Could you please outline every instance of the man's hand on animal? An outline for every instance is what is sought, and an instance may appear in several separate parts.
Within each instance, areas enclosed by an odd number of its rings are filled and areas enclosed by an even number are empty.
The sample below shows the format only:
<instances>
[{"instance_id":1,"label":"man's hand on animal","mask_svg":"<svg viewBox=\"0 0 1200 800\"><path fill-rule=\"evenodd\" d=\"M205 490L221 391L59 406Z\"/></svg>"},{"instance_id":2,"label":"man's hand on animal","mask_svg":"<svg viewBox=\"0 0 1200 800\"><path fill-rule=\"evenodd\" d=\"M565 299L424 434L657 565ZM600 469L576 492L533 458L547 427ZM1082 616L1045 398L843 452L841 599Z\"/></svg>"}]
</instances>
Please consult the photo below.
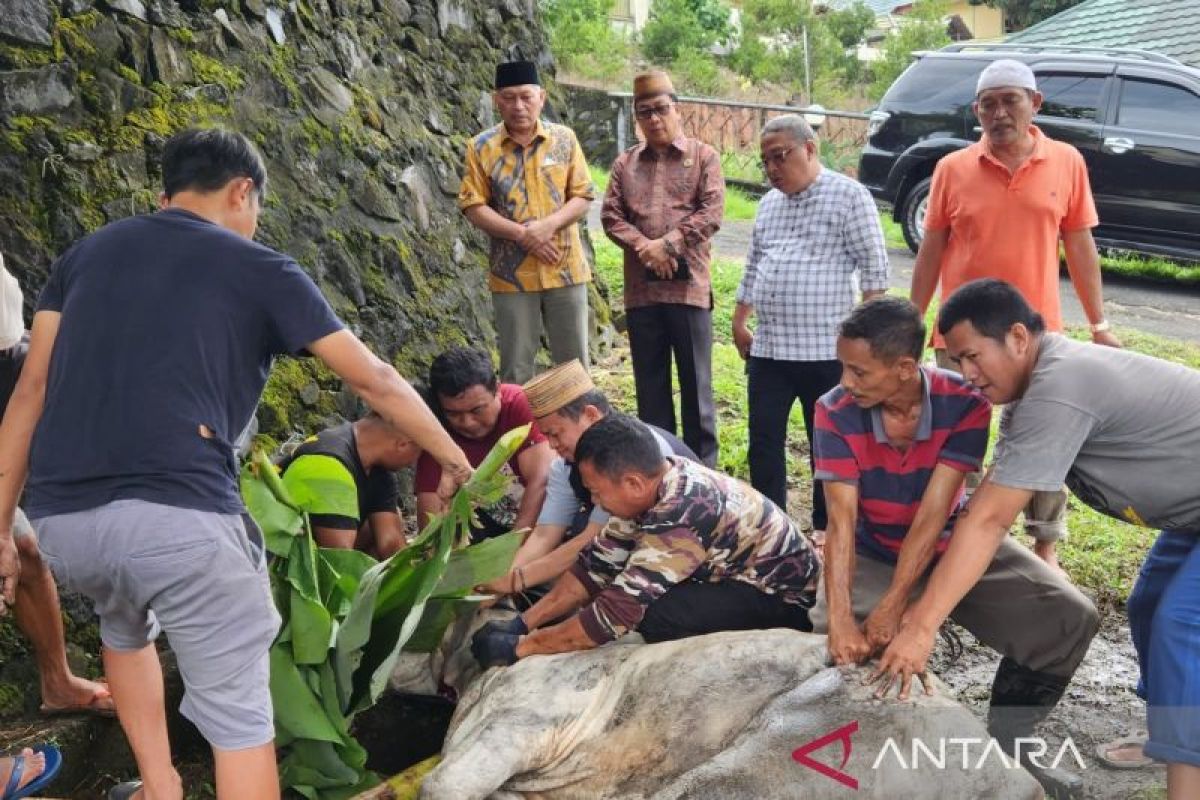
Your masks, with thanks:
<instances>
[{"instance_id":1,"label":"man's hand on animal","mask_svg":"<svg viewBox=\"0 0 1200 800\"><path fill-rule=\"evenodd\" d=\"M885 600L879 603L868 616L863 626L863 632L873 654L881 652L890 645L898 632L905 609L902 605L890 603Z\"/></svg>"},{"instance_id":2,"label":"man's hand on animal","mask_svg":"<svg viewBox=\"0 0 1200 800\"><path fill-rule=\"evenodd\" d=\"M919 678L926 694L933 694L927 675L927 666L932 647L934 635L914 627L909 623L905 623L885 651L876 670L868 680L876 686L875 696L881 699L886 698L894 686L898 686L897 698L901 700L908 699L913 677Z\"/></svg>"},{"instance_id":3,"label":"man's hand on animal","mask_svg":"<svg viewBox=\"0 0 1200 800\"><path fill-rule=\"evenodd\" d=\"M845 666L860 664L866 661L870 657L872 650L867 638L855 623L851 621L839 624L830 623L828 638L828 647L831 658L836 665Z\"/></svg>"}]
</instances>

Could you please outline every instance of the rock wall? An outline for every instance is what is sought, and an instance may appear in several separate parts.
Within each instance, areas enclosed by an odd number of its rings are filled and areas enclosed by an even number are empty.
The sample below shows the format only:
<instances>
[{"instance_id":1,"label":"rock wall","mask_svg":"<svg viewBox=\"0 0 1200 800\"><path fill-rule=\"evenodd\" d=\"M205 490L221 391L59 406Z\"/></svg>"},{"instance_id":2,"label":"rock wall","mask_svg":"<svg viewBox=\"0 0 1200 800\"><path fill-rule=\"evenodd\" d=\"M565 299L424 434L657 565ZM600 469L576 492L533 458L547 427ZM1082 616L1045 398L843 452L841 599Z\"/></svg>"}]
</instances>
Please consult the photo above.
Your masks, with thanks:
<instances>
[{"instance_id":1,"label":"rock wall","mask_svg":"<svg viewBox=\"0 0 1200 800\"><path fill-rule=\"evenodd\" d=\"M610 97L607 90L570 84L562 84L561 88L565 103L563 110L564 122L575 131L589 163L607 170L618 155L618 114L621 104L620 100ZM626 115L627 129L625 133L626 146L630 146L636 142L631 119L627 111Z\"/></svg>"},{"instance_id":2,"label":"rock wall","mask_svg":"<svg viewBox=\"0 0 1200 800\"><path fill-rule=\"evenodd\" d=\"M30 308L55 256L80 236L112 220L154 209L159 188L158 159L166 137L185 126L218 123L243 131L257 143L266 159L271 183L258 239L295 256L308 269L347 323L408 376L422 376L431 358L451 343L493 340L482 237L464 221L454 205L462 150L468 137L494 122L489 90L496 61L531 57L552 75L550 55L535 16L535 0L3 0L0 5L0 248L24 287ZM333 377L297 361L276 369L259 415L261 429L274 436L314 428L331 415L354 409Z\"/></svg>"},{"instance_id":3,"label":"rock wall","mask_svg":"<svg viewBox=\"0 0 1200 800\"><path fill-rule=\"evenodd\" d=\"M115 219L155 209L160 185L159 160L166 137L190 125L223 124L254 139L267 161L270 187L257 238L294 256L311 273L346 322L405 375L420 379L433 356L451 344L493 341L484 238L466 223L455 207L461 155L468 137L494 122L490 91L495 62L530 57L551 77L553 65L531 0L0 0L0 250L25 290L27 319L54 258L81 236ZM259 410L260 431L279 441L293 431L311 432L337 416L353 416L356 402L333 376L304 361L283 360L277 364ZM0 716L36 708L35 676L24 641L7 620L0 620ZM89 607L67 600L68 637L80 672L96 674L98 642ZM599 325L609 320L598 294L593 293Z\"/></svg>"}]
</instances>

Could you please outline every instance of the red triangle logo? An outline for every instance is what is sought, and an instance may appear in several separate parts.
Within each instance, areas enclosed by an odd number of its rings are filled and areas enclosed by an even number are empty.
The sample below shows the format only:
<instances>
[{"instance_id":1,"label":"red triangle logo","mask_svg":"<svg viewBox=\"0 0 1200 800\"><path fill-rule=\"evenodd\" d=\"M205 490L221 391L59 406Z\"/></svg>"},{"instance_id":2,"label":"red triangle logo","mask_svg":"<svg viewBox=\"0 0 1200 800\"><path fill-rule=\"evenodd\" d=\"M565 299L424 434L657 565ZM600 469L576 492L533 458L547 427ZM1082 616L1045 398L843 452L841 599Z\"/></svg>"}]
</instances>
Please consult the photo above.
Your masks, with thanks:
<instances>
[{"instance_id":1,"label":"red triangle logo","mask_svg":"<svg viewBox=\"0 0 1200 800\"><path fill-rule=\"evenodd\" d=\"M840 770L846 766L852 750L851 736L859 730L858 722L854 721L807 743L793 751L792 758L799 763L854 790L859 788L858 780ZM819 750L836 741L840 741L842 745L842 759L839 768L835 769L811 758L809 754Z\"/></svg>"}]
</instances>

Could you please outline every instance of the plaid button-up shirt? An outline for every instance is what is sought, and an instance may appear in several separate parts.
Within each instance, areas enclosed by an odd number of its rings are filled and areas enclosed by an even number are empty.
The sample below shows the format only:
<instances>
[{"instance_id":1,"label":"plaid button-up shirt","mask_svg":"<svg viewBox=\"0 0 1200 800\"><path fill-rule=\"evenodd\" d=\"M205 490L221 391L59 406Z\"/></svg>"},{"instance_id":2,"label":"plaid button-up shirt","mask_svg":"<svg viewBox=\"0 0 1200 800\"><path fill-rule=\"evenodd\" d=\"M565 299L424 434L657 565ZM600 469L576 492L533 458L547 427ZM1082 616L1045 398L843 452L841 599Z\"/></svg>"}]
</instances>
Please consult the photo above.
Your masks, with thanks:
<instances>
[{"instance_id":1,"label":"plaid button-up shirt","mask_svg":"<svg viewBox=\"0 0 1200 800\"><path fill-rule=\"evenodd\" d=\"M720 226L724 210L724 183L719 157L713 148L697 140L679 136L662 156L644 144L636 145L618 156L613 165L601 217L605 233L624 250L624 300L626 308L637 308L659 303L676 303L711 309L710 241ZM687 262L690 274L687 280L646 281L646 267L639 261L635 247L658 238L665 238Z\"/></svg>"},{"instance_id":2,"label":"plaid button-up shirt","mask_svg":"<svg viewBox=\"0 0 1200 800\"><path fill-rule=\"evenodd\" d=\"M877 209L868 190L852 179L824 168L814 183L792 196L773 189L760 201L742 281L737 292L737 302L753 307L757 320L750 356L789 361L835 360L837 327L857 302L857 291L887 290L889 282L889 263Z\"/></svg>"}]
</instances>

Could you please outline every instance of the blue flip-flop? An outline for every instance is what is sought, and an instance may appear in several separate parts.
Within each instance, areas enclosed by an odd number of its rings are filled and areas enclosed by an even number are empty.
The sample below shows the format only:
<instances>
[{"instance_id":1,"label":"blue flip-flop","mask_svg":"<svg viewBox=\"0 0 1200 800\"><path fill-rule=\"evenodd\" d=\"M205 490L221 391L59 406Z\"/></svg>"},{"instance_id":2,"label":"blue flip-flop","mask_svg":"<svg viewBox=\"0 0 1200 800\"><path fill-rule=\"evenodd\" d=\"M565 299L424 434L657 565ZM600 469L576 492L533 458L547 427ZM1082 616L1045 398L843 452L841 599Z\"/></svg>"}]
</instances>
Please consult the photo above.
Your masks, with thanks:
<instances>
[{"instance_id":1,"label":"blue flip-flop","mask_svg":"<svg viewBox=\"0 0 1200 800\"><path fill-rule=\"evenodd\" d=\"M25 756L19 755L12 756L13 764L11 775L0 800L18 800L29 797L36 792L48 786L56 777L62 766L63 760L60 750L55 745L44 745L32 748L36 752L44 753L45 758L45 768L41 775L21 788L16 789L25 770Z\"/></svg>"}]
</instances>

